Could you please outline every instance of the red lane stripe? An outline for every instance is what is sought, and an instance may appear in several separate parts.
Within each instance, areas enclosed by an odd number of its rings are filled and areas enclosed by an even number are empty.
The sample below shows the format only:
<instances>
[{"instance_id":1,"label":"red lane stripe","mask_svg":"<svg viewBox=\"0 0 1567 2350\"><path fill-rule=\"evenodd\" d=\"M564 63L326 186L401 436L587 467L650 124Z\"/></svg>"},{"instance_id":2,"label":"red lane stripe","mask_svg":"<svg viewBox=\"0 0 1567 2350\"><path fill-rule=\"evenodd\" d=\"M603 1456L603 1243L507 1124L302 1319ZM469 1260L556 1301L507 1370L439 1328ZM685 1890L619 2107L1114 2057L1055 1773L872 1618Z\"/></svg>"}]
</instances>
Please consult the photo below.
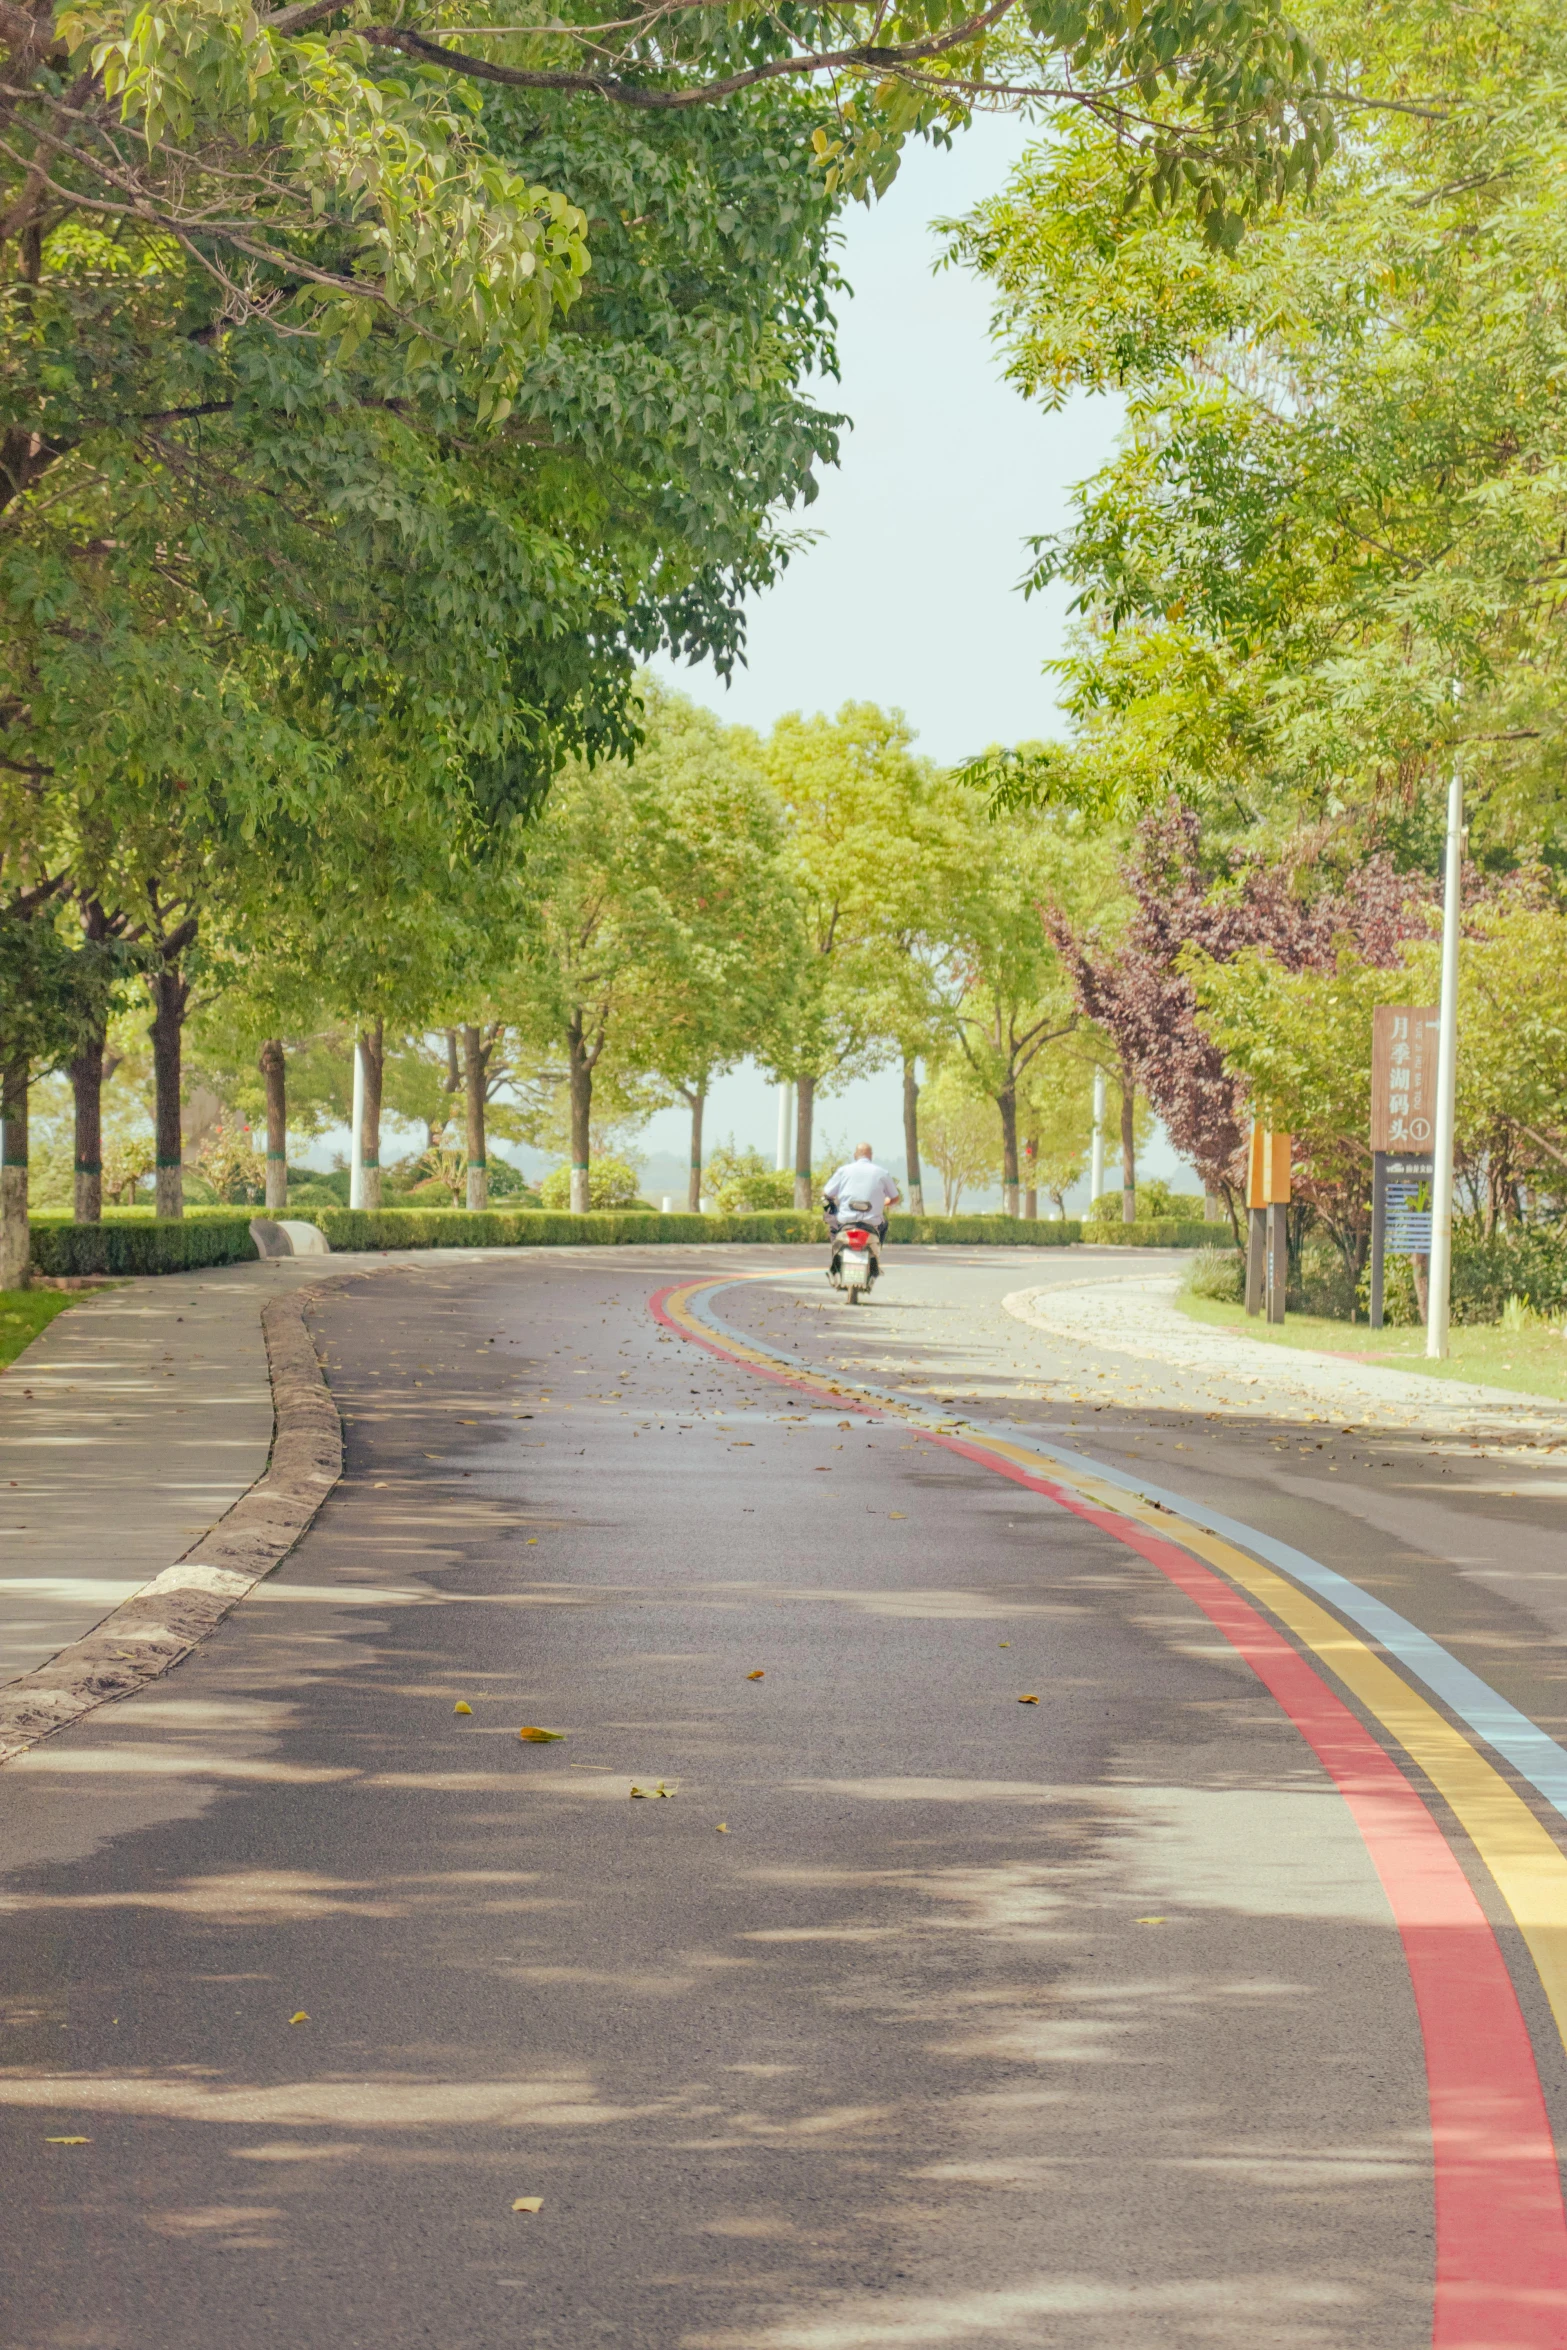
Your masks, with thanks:
<instances>
[{"instance_id":1,"label":"red lane stripe","mask_svg":"<svg viewBox=\"0 0 1567 2350\"><path fill-rule=\"evenodd\" d=\"M1432 2350L1567 2350L1567 2212L1533 2047L1500 1947L1461 1866L1424 1801L1368 1730L1245 1596L1201 1562L1122 1517L960 1439L917 1428L915 1433L1057 1503L1138 1553L1186 1594L1243 1657L1327 1770L1348 1805L1387 1895L1401 1936L1423 2038L1433 2143L1436 2255ZM760 1369L704 1337L710 1352L781 1383L826 1393L823 1381ZM650 1302L659 1321L684 1338L693 1336L663 1310L668 1288Z\"/></svg>"}]
</instances>

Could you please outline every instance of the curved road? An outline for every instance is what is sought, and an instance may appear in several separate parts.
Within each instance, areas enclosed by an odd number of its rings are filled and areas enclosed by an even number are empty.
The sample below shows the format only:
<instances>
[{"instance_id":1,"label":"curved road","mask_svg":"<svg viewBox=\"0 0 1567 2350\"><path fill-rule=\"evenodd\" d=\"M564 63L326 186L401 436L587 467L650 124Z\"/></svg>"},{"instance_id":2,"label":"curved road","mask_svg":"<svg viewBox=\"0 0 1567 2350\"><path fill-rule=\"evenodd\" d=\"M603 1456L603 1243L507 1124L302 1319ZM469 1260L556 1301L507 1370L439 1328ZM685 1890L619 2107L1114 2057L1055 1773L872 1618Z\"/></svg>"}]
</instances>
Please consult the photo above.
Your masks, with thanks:
<instances>
[{"instance_id":1,"label":"curved road","mask_svg":"<svg viewBox=\"0 0 1567 2350\"><path fill-rule=\"evenodd\" d=\"M1567 1756L1560 1750L1564 1559L1550 1479L1448 1443L1219 1413L1178 1376L1053 1338L1003 1310L1010 1292L1085 1277L1082 1255L900 1251L870 1308L849 1309L799 1251L599 1251L389 1269L326 1291L314 1327L349 1439L344 1480L285 1567L170 1679L39 1747L4 1773L5 2350L500 2350L1545 2350L1567 2344L1567 2232L1552 2136L1567 2128Z\"/></svg>"}]
</instances>

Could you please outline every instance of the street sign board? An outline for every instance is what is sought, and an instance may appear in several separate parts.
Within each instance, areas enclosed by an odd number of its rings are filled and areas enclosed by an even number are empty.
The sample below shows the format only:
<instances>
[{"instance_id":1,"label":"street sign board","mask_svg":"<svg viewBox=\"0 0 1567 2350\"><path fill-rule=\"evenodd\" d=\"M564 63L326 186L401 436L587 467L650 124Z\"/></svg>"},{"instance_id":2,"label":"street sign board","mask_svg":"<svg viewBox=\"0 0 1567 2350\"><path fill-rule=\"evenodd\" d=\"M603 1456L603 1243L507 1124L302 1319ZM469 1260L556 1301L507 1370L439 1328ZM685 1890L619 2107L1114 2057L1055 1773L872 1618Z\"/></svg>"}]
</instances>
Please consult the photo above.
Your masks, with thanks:
<instances>
[{"instance_id":1,"label":"street sign board","mask_svg":"<svg viewBox=\"0 0 1567 2350\"><path fill-rule=\"evenodd\" d=\"M1398 1153L1430 1152L1435 1131L1439 1015L1436 1007L1382 1006L1374 1010L1372 1061L1371 1144L1373 1152Z\"/></svg>"},{"instance_id":2,"label":"street sign board","mask_svg":"<svg viewBox=\"0 0 1567 2350\"><path fill-rule=\"evenodd\" d=\"M1390 1158L1386 1163L1384 1181L1384 1248L1386 1253L1425 1256L1430 1253L1432 1222L1432 1162L1428 1159Z\"/></svg>"}]
</instances>

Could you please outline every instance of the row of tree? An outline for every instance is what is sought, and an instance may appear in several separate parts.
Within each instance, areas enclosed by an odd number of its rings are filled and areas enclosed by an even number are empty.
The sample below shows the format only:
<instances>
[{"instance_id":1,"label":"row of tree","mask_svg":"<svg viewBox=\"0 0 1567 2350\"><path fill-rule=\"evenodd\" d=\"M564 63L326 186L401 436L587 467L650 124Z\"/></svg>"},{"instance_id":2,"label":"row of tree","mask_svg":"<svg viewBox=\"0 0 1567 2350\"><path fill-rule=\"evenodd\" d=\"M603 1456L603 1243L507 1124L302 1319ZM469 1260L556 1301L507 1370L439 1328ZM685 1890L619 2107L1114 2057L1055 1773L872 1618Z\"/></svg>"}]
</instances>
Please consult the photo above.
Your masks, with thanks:
<instances>
[{"instance_id":1,"label":"row of tree","mask_svg":"<svg viewBox=\"0 0 1567 2350\"><path fill-rule=\"evenodd\" d=\"M654 1107L683 1102L691 1122L689 1205L704 1196L706 1103L718 1076L748 1058L794 1089L793 1202L811 1204L819 1103L852 1079L890 1063L901 1068L908 1189L919 1207L929 1160L952 1208L966 1186L1000 1177L1009 1214L1064 1195L1084 1172L1099 1074L1122 1142L1122 1213L1137 1212L1136 1160L1152 1114L1237 1220L1248 1122L1260 1107L1297 1134L1297 1191L1358 1277L1368 1241L1370 1022L1375 1003L1427 999L1435 988L1435 875L1330 823L1275 847L1239 842L1176 802L1127 829L1067 808L996 810L979 787L916 756L905 723L869 705L780 722L765 741L648 682L635 757L568 762L510 871L495 864L457 969L446 928L408 921L351 1007L284 937L212 936L184 968L176 1040L190 1027L195 1074L240 1116L265 1125L267 1203L286 1200L288 1138L347 1120L347 1046L364 1056L361 1144L368 1204L379 1205L384 1116L424 1125L420 1173L472 1209L489 1202L493 1134L560 1150L573 1207L598 1199L590 1163ZM1557 1202L1567 1167L1567 1020L1559 1008L1567 919L1550 870L1540 865L1466 875L1459 1150L1477 1221L1487 1230ZM77 1216L98 1215L102 1188L81 1163L99 1150L104 1033L115 1009L151 989L150 1097L173 1112L176 1160L183 1051L161 1052L162 975L116 966L106 951L98 1034L71 1062ZM203 1162L219 1189L248 1172L220 1134ZM720 1180L762 1205L759 1170L726 1166ZM179 1164L159 1170L158 1207L179 1212Z\"/></svg>"},{"instance_id":2,"label":"row of tree","mask_svg":"<svg viewBox=\"0 0 1567 2350\"><path fill-rule=\"evenodd\" d=\"M152 991L159 1206L179 1210L181 1050L192 1007L242 981L279 1038L331 1011L361 1028L372 1111L386 1038L457 998L476 1009L503 939L522 938L555 841L522 841L557 777L636 748L638 667L655 648L732 664L745 602L789 555L788 515L835 452L838 421L806 389L833 376L834 221L846 200L883 190L910 135L949 139L981 103L1105 120L1154 191L1192 187L1214 243L1318 167L1334 137L1319 64L1273 0L1155 0L1133 13L1060 0L710 10L659 0L630 18L590 0L572 24L405 4L385 22L340 0L240 9L210 0L2 0L0 56L0 1284L24 1268L28 1093L38 1069L71 1067L81 1213L95 1213L103 1159L95 1125L106 1022L129 977ZM569 1048L580 1101L604 1050L587 1031Z\"/></svg>"},{"instance_id":3,"label":"row of tree","mask_svg":"<svg viewBox=\"0 0 1567 2350\"><path fill-rule=\"evenodd\" d=\"M512 1140L559 1143L570 1161L572 1205L587 1207L595 1140L662 1103L683 1103L691 1116L690 1204L702 1197L705 1105L717 1076L749 1057L795 1091L793 1199L809 1206L819 1101L889 1060L901 1066L908 1186L921 1198L921 1075L936 1074L937 1145L946 1193L999 1171L1011 1213L1023 1194L1064 1194L1086 1160L1095 1067L1114 1057L1074 999L1070 967L1040 916L1071 929L1116 890L1113 842L1076 819L992 818L982 796L915 756L906 724L869 705L848 705L835 719L786 717L765 741L647 683L636 756L567 763L511 871L495 868L457 978L442 925L397 934L349 1007L286 937L208 934L200 966L187 955L178 1036L190 1020L197 1071L221 1096L266 1124L267 1200L283 1204L293 1069L295 1131L345 1114L340 1053L345 1011L363 1064L361 1149L367 1204L380 1204L380 1137L386 1108L424 1120L428 1151L439 1152L460 1103L465 1204L487 1204L492 1125ZM95 1151L103 1061L101 1032L73 1063L77 1168ZM177 1086L187 1058L153 1053L156 1102ZM159 1212L179 1212L180 1168L161 1168ZM77 1216L100 1213L101 1188L79 1172ZM1130 1213L1137 1134L1129 1101L1125 1177ZM123 972L103 1000L136 992L146 980ZM981 1104L989 1137L982 1146L969 1113Z\"/></svg>"},{"instance_id":4,"label":"row of tree","mask_svg":"<svg viewBox=\"0 0 1567 2350\"><path fill-rule=\"evenodd\" d=\"M1567 641L1562 629L1567 513L1567 254L1558 189L1567 158L1559 95L1567 65L1567 16L1544 0L1494 10L1415 0L1384 10L1307 0L1299 18L1352 125L1306 201L1287 200L1230 244L1207 238L1201 208L1178 195L1155 223L1135 209L1135 172L1112 132L1089 119L1030 153L1002 195L950 226L953 251L994 289L996 333L1019 388L1052 406L1075 391L1118 393L1129 419L1116 456L1078 489L1069 526L1036 542L1032 584L1064 583L1081 623L1059 669L1070 739L990 752L968 769L1009 810L1067 808L1132 827L1128 917L1071 959L1081 1005L1101 1021L1210 1188L1237 1185L1245 1125L1256 1108L1296 1133L1296 1191L1356 1273L1369 1233L1369 1027L1373 1003L1435 1001L1434 924L1447 776L1462 766L1469 817L1460 984L1459 1157L1474 1232L1558 1219L1566 1192Z\"/></svg>"},{"instance_id":5,"label":"row of tree","mask_svg":"<svg viewBox=\"0 0 1567 2350\"><path fill-rule=\"evenodd\" d=\"M100 1212L104 1051L117 1004L149 996L158 1207L179 1212L186 1026L265 1072L270 1187L283 1178L289 1083L328 1032L358 1037L372 1196L384 1089L420 1033L450 1031L469 1197L482 1198L497 1103L526 1120L563 1089L573 1195L583 1197L597 1104L683 1098L695 1140L714 1073L748 1051L796 1087L802 1196L819 1094L888 1056L904 1067L909 1174L919 1180L919 1073L991 1105L1009 1205L1082 1071L1110 1067L1129 1174L1141 1094L1213 1191L1234 1193L1245 1117L1269 1105L1303 1134L1302 1178L1353 1252L1364 1229L1348 1045L1373 993L1422 987L1443 768L1464 760L1475 814L1469 948L1499 1039L1533 1037L1527 1072L1475 1058L1464 1141L1480 1214L1504 1219L1552 1196L1567 1136L1549 1009L1561 831L1561 548L1567 541L1560 11L1523 0L1506 21L1421 0L1381 16L1313 0L1289 23L1265 0L1084 10L1077 0L789 15L684 8L530 30L474 10L460 41L417 13L381 27L319 0L251 16L195 1L37 5L0 11L7 66L0 162L0 1284L25 1266L28 1094L40 1070L70 1070L78 1214ZM885 186L905 137L959 128L977 100L1035 107L1051 129L1004 195L952 229L955 251L990 278L1015 379L1042 399L1116 386L1129 403L1125 442L1036 567L1075 590L1083 625L1063 672L1071 741L989 754L943 782L879 712L784 722L760 744L637 688L653 647L733 661L744 598L775 576L837 426L805 389L832 372L833 220L847 195Z\"/></svg>"}]
</instances>

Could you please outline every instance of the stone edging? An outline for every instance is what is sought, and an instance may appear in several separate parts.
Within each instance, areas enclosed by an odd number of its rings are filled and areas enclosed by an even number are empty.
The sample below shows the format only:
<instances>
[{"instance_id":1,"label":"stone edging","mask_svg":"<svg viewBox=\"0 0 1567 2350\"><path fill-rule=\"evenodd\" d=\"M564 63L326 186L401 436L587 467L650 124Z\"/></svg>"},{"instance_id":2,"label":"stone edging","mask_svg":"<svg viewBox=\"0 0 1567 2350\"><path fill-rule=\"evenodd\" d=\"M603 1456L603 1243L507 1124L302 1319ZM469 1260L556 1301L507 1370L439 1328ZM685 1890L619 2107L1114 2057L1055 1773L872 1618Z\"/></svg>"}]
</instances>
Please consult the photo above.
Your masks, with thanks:
<instances>
[{"instance_id":1,"label":"stone edging","mask_svg":"<svg viewBox=\"0 0 1567 2350\"><path fill-rule=\"evenodd\" d=\"M285 1557L308 1527L342 1472L342 1429L305 1322L303 1293L269 1299L261 1315L274 1408L274 1436L267 1470L184 1555L106 1616L85 1638L69 1644L45 1665L0 1686L0 1765L94 1707L135 1691L182 1660Z\"/></svg>"}]
</instances>

